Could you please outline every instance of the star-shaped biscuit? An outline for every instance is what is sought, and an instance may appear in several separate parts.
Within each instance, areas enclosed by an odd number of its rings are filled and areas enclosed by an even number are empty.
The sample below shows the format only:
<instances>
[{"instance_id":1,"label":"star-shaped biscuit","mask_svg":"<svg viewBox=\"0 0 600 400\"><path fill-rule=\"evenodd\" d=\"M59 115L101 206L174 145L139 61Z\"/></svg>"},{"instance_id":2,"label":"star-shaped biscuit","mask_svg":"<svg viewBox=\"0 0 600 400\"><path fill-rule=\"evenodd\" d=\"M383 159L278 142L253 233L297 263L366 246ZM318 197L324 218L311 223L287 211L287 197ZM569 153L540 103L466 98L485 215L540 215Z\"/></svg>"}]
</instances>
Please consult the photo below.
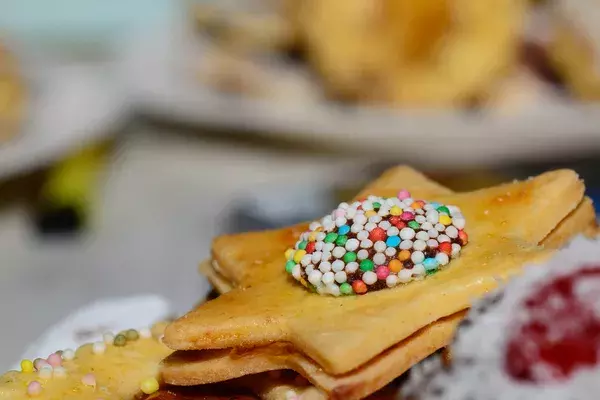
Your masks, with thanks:
<instances>
[{"instance_id":1,"label":"star-shaped biscuit","mask_svg":"<svg viewBox=\"0 0 600 400\"><path fill-rule=\"evenodd\" d=\"M468 308L473 297L478 297L497 286L497 280L516 274L525 263L537 261L546 257L548 251L537 244L577 207L583 197L584 186L575 173L566 169L544 174L526 181L506 184L469 193L449 194L430 199L460 207L468 222L470 242L459 259L453 261L451 267L421 281L363 296L332 298L311 293L293 281L282 271L263 275L257 272L247 286L235 289L215 300L201 306L171 324L165 332L165 343L175 350L199 350L238 347L254 347L276 342L288 342L314 360L329 374L343 374L357 368L383 351L400 342L427 325L444 317ZM275 254L267 262L282 266L284 258Z\"/></svg>"}]
</instances>

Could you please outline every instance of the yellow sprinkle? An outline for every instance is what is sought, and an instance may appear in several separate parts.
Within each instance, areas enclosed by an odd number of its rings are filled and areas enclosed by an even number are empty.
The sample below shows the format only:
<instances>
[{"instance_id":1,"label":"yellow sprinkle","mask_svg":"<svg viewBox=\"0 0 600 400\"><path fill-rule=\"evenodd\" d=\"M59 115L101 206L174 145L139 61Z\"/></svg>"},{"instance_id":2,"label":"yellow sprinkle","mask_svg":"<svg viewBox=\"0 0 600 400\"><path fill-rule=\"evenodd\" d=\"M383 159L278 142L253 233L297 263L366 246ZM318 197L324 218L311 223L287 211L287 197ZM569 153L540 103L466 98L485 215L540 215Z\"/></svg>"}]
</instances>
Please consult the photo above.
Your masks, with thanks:
<instances>
[{"instance_id":1,"label":"yellow sprinkle","mask_svg":"<svg viewBox=\"0 0 600 400\"><path fill-rule=\"evenodd\" d=\"M451 224L452 222L451 218L447 215L443 214L439 216L439 222L446 226Z\"/></svg>"},{"instance_id":2,"label":"yellow sprinkle","mask_svg":"<svg viewBox=\"0 0 600 400\"><path fill-rule=\"evenodd\" d=\"M20 365L22 372L27 372L25 373L33 372L34 368L33 362L31 360L25 359L21 361Z\"/></svg>"},{"instance_id":3,"label":"yellow sprinkle","mask_svg":"<svg viewBox=\"0 0 600 400\"><path fill-rule=\"evenodd\" d=\"M377 214L378 213L373 210L369 210L365 212L365 215L367 218L377 215Z\"/></svg>"},{"instance_id":4,"label":"yellow sprinkle","mask_svg":"<svg viewBox=\"0 0 600 400\"><path fill-rule=\"evenodd\" d=\"M317 232L311 232L313 233L309 234L309 241L313 242L317 240L316 239Z\"/></svg>"},{"instance_id":5,"label":"yellow sprinkle","mask_svg":"<svg viewBox=\"0 0 600 400\"><path fill-rule=\"evenodd\" d=\"M297 250L294 255L293 257L293 261L297 263L301 263L300 262L306 253L306 251L304 250Z\"/></svg>"},{"instance_id":6,"label":"yellow sprinkle","mask_svg":"<svg viewBox=\"0 0 600 400\"><path fill-rule=\"evenodd\" d=\"M290 248L285 251L285 258L287 259L291 259L295 251L295 250Z\"/></svg>"},{"instance_id":7,"label":"yellow sprinkle","mask_svg":"<svg viewBox=\"0 0 600 400\"><path fill-rule=\"evenodd\" d=\"M396 206L393 206L390 210L390 214L393 216L397 216L401 215L403 211L400 207Z\"/></svg>"},{"instance_id":8,"label":"yellow sprinkle","mask_svg":"<svg viewBox=\"0 0 600 400\"><path fill-rule=\"evenodd\" d=\"M145 378L140 384L140 388L142 392L149 395L154 393L158 391L159 389L159 385L158 381L154 378Z\"/></svg>"}]
</instances>

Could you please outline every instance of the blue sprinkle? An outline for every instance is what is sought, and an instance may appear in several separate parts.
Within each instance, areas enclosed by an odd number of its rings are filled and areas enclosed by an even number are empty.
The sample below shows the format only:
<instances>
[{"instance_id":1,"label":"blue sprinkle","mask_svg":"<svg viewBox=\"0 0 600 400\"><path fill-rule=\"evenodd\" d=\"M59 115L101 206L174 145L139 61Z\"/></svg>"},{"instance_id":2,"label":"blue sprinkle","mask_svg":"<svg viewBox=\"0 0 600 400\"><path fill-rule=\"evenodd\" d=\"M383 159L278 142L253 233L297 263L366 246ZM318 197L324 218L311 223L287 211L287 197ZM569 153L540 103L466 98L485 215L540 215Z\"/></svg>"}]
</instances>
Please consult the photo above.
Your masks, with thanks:
<instances>
[{"instance_id":1,"label":"blue sprinkle","mask_svg":"<svg viewBox=\"0 0 600 400\"><path fill-rule=\"evenodd\" d=\"M344 225L338 228L338 234L340 235L344 235L350 232L350 226L346 225Z\"/></svg>"},{"instance_id":2,"label":"blue sprinkle","mask_svg":"<svg viewBox=\"0 0 600 400\"><path fill-rule=\"evenodd\" d=\"M430 203L430 204L433 208L437 210L437 208L441 206L441 204L434 202Z\"/></svg>"},{"instance_id":3,"label":"blue sprinkle","mask_svg":"<svg viewBox=\"0 0 600 400\"><path fill-rule=\"evenodd\" d=\"M396 247L400 244L401 240L399 236L389 236L386 241L386 245L389 247Z\"/></svg>"},{"instance_id":4,"label":"blue sprinkle","mask_svg":"<svg viewBox=\"0 0 600 400\"><path fill-rule=\"evenodd\" d=\"M434 258L427 258L422 263L427 272L428 271L429 271L437 269L438 265L439 265L438 261Z\"/></svg>"}]
</instances>

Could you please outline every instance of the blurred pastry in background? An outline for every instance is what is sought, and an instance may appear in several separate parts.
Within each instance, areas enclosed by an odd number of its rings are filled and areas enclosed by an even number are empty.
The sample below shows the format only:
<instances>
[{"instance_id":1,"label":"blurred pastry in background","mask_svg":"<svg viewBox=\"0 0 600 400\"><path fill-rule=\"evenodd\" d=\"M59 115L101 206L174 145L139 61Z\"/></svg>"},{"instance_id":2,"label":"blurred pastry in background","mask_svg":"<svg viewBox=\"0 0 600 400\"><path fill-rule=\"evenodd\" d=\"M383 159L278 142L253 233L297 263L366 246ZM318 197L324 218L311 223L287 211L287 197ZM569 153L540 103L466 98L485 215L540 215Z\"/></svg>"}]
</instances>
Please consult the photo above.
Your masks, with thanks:
<instances>
[{"instance_id":1,"label":"blurred pastry in background","mask_svg":"<svg viewBox=\"0 0 600 400\"><path fill-rule=\"evenodd\" d=\"M16 61L5 46L0 41L0 143L8 140L18 133L20 123L21 123L24 111L25 95L24 83L20 77Z\"/></svg>"},{"instance_id":2,"label":"blurred pastry in background","mask_svg":"<svg viewBox=\"0 0 600 400\"><path fill-rule=\"evenodd\" d=\"M210 43L211 51L204 52L199 74L203 83L217 90L258 97L291 98L295 96L308 101L331 100L371 105L397 106L403 108L469 108L527 110L533 105L560 104L572 99L593 100L600 95L600 76L594 63L600 34L595 27L596 12L585 2L505 0L487 0L476 2L461 0L434 0L425 2L416 0L236 0L225 4L213 2L194 7L194 23L204 42ZM295 90L272 89L292 86Z\"/></svg>"}]
</instances>

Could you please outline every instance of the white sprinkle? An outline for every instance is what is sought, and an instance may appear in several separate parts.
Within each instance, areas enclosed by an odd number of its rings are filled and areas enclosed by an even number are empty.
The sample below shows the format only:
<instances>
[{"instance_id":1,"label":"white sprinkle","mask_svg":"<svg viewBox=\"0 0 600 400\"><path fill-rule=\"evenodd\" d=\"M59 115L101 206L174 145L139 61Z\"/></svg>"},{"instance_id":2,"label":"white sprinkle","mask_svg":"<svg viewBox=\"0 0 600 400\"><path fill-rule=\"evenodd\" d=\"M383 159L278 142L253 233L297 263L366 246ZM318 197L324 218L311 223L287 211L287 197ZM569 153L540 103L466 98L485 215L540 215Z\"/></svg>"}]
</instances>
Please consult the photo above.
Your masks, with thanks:
<instances>
[{"instance_id":1,"label":"white sprinkle","mask_svg":"<svg viewBox=\"0 0 600 400\"><path fill-rule=\"evenodd\" d=\"M341 209L345 210L349 208L349 204L347 202L343 202L338 205L339 210L340 209Z\"/></svg>"},{"instance_id":2,"label":"white sprinkle","mask_svg":"<svg viewBox=\"0 0 600 400\"><path fill-rule=\"evenodd\" d=\"M386 207L381 207L378 211L378 216L383 217L385 217L389 215L390 211L390 209Z\"/></svg>"},{"instance_id":3,"label":"white sprinkle","mask_svg":"<svg viewBox=\"0 0 600 400\"><path fill-rule=\"evenodd\" d=\"M305 254L302 258L300 263L302 266L306 266L310 264L312 259L312 255L310 254Z\"/></svg>"},{"instance_id":4,"label":"white sprinkle","mask_svg":"<svg viewBox=\"0 0 600 400\"><path fill-rule=\"evenodd\" d=\"M444 266L448 264L449 262L449 258L447 254L440 252L435 257L438 262L441 266Z\"/></svg>"},{"instance_id":5,"label":"white sprinkle","mask_svg":"<svg viewBox=\"0 0 600 400\"><path fill-rule=\"evenodd\" d=\"M324 247L324 242L320 241L319 242L315 242L315 250L318 251L322 251Z\"/></svg>"},{"instance_id":6,"label":"white sprinkle","mask_svg":"<svg viewBox=\"0 0 600 400\"><path fill-rule=\"evenodd\" d=\"M326 236L327 235L323 232L318 232L316 235L316 241L319 242L323 242Z\"/></svg>"},{"instance_id":7,"label":"white sprinkle","mask_svg":"<svg viewBox=\"0 0 600 400\"><path fill-rule=\"evenodd\" d=\"M411 197L407 198L402 201L405 206L406 207L410 207L414 202L414 201Z\"/></svg>"},{"instance_id":8,"label":"white sprinkle","mask_svg":"<svg viewBox=\"0 0 600 400\"><path fill-rule=\"evenodd\" d=\"M366 249L371 248L373 246L373 242L369 239L364 239L366 240L361 241L360 246L361 248Z\"/></svg>"},{"instance_id":9,"label":"white sprinkle","mask_svg":"<svg viewBox=\"0 0 600 400\"><path fill-rule=\"evenodd\" d=\"M391 228L387 229L387 232L386 232L388 236L395 236L399 235L399 231L400 232L398 228L394 226L395 227L389 227Z\"/></svg>"},{"instance_id":10,"label":"white sprinkle","mask_svg":"<svg viewBox=\"0 0 600 400\"><path fill-rule=\"evenodd\" d=\"M64 378L67 376L67 372L65 368L61 366L60 366L53 368L53 377L56 378Z\"/></svg>"},{"instance_id":11,"label":"white sprinkle","mask_svg":"<svg viewBox=\"0 0 600 400\"><path fill-rule=\"evenodd\" d=\"M380 217L382 216L376 215L369 217L368 221L371 223L377 224L377 223L381 222L382 218Z\"/></svg>"},{"instance_id":12,"label":"white sprinkle","mask_svg":"<svg viewBox=\"0 0 600 400\"><path fill-rule=\"evenodd\" d=\"M338 272L343 270L345 266L345 263L341 260L335 260L331 265L331 270L335 271L333 272Z\"/></svg>"},{"instance_id":13,"label":"white sprinkle","mask_svg":"<svg viewBox=\"0 0 600 400\"><path fill-rule=\"evenodd\" d=\"M348 251L354 251L359 248L360 243L358 239L352 238L348 240L345 245L345 249Z\"/></svg>"},{"instance_id":14,"label":"white sprinkle","mask_svg":"<svg viewBox=\"0 0 600 400\"><path fill-rule=\"evenodd\" d=\"M354 222L355 224L364 225L367 221L367 217L363 214L365 213L357 213L355 217L354 218Z\"/></svg>"},{"instance_id":15,"label":"white sprinkle","mask_svg":"<svg viewBox=\"0 0 600 400\"><path fill-rule=\"evenodd\" d=\"M370 233L365 230L358 232L356 239L361 240L361 241L369 238L369 234Z\"/></svg>"},{"instance_id":16,"label":"white sprinkle","mask_svg":"<svg viewBox=\"0 0 600 400\"><path fill-rule=\"evenodd\" d=\"M377 274L371 271L367 271L362 275L362 279L365 284L370 285L371 285L377 282Z\"/></svg>"},{"instance_id":17,"label":"white sprinkle","mask_svg":"<svg viewBox=\"0 0 600 400\"><path fill-rule=\"evenodd\" d=\"M318 221L313 221L309 226L309 230L314 231L318 228L322 226L321 225Z\"/></svg>"},{"instance_id":18,"label":"white sprinkle","mask_svg":"<svg viewBox=\"0 0 600 400\"><path fill-rule=\"evenodd\" d=\"M330 232L334 230L335 228L335 222L331 221L332 222L325 222L323 223L323 227L325 231Z\"/></svg>"},{"instance_id":19,"label":"white sprinkle","mask_svg":"<svg viewBox=\"0 0 600 400\"><path fill-rule=\"evenodd\" d=\"M382 221L377 225L381 228L385 230L387 230L391 229L391 223L388 221Z\"/></svg>"},{"instance_id":20,"label":"white sprinkle","mask_svg":"<svg viewBox=\"0 0 600 400\"><path fill-rule=\"evenodd\" d=\"M346 210L346 218L349 219L353 219L355 217L357 210L357 209L352 207Z\"/></svg>"},{"instance_id":21,"label":"white sprinkle","mask_svg":"<svg viewBox=\"0 0 600 400\"><path fill-rule=\"evenodd\" d=\"M456 206L452 205L448 205L445 207L447 207L449 211L451 216L453 216L457 214L460 214L460 208Z\"/></svg>"},{"instance_id":22,"label":"white sprinkle","mask_svg":"<svg viewBox=\"0 0 600 400\"><path fill-rule=\"evenodd\" d=\"M139 330L139 334L141 338L143 338L147 339L152 337L152 333L150 329L148 328L143 328Z\"/></svg>"},{"instance_id":23,"label":"white sprinkle","mask_svg":"<svg viewBox=\"0 0 600 400\"><path fill-rule=\"evenodd\" d=\"M432 210L434 209L433 205L432 205L428 203L423 206L423 209L427 211Z\"/></svg>"},{"instance_id":24,"label":"white sprinkle","mask_svg":"<svg viewBox=\"0 0 600 400\"><path fill-rule=\"evenodd\" d=\"M334 249L335 245L334 243L325 243L324 248L324 250L331 252Z\"/></svg>"},{"instance_id":25,"label":"white sprinkle","mask_svg":"<svg viewBox=\"0 0 600 400\"><path fill-rule=\"evenodd\" d=\"M345 268L345 271L349 274L356 272L358 270L359 264L356 262L351 262L347 264Z\"/></svg>"},{"instance_id":26,"label":"white sprinkle","mask_svg":"<svg viewBox=\"0 0 600 400\"><path fill-rule=\"evenodd\" d=\"M368 211L373 210L373 206L372 201L366 200L368 201L363 202L362 204L362 208L364 211Z\"/></svg>"},{"instance_id":27,"label":"white sprinkle","mask_svg":"<svg viewBox=\"0 0 600 400\"><path fill-rule=\"evenodd\" d=\"M435 229L439 231L439 232L443 232L445 229L445 225L441 224L442 223L438 223L435 225Z\"/></svg>"},{"instance_id":28,"label":"white sprinkle","mask_svg":"<svg viewBox=\"0 0 600 400\"><path fill-rule=\"evenodd\" d=\"M311 264L305 267L304 272L308 275L315 269L313 264Z\"/></svg>"},{"instance_id":29,"label":"white sprinkle","mask_svg":"<svg viewBox=\"0 0 600 400\"><path fill-rule=\"evenodd\" d=\"M357 233L363 230L364 229L364 225L356 223L354 223L351 227L351 232L353 233Z\"/></svg>"},{"instance_id":30,"label":"white sprinkle","mask_svg":"<svg viewBox=\"0 0 600 400\"><path fill-rule=\"evenodd\" d=\"M422 240L415 240L413 244L413 249L417 250L418 251L422 251L426 249L426 242Z\"/></svg>"},{"instance_id":31,"label":"white sprinkle","mask_svg":"<svg viewBox=\"0 0 600 400\"><path fill-rule=\"evenodd\" d=\"M427 232L425 231L418 231L416 234L416 239L426 241L429 239L429 236Z\"/></svg>"},{"instance_id":32,"label":"white sprinkle","mask_svg":"<svg viewBox=\"0 0 600 400\"><path fill-rule=\"evenodd\" d=\"M453 243L452 246L452 251L451 255L453 259L454 258L458 256L461 250L461 246L459 244L455 243Z\"/></svg>"},{"instance_id":33,"label":"white sprinkle","mask_svg":"<svg viewBox=\"0 0 600 400\"><path fill-rule=\"evenodd\" d=\"M439 231L438 233L437 229L432 228L427 231L428 236L431 238L437 238L439 235Z\"/></svg>"},{"instance_id":34,"label":"white sprinkle","mask_svg":"<svg viewBox=\"0 0 600 400\"><path fill-rule=\"evenodd\" d=\"M293 267L292 272L292 276L297 280L299 280L301 277L301 268L299 264L297 264Z\"/></svg>"},{"instance_id":35,"label":"white sprinkle","mask_svg":"<svg viewBox=\"0 0 600 400\"><path fill-rule=\"evenodd\" d=\"M392 207L396 204L394 200L397 198L388 198L385 200L385 204L390 207Z\"/></svg>"},{"instance_id":36,"label":"white sprinkle","mask_svg":"<svg viewBox=\"0 0 600 400\"><path fill-rule=\"evenodd\" d=\"M365 230L369 232L376 228L378 226L375 223L371 222L370 222L365 225Z\"/></svg>"},{"instance_id":37,"label":"white sprinkle","mask_svg":"<svg viewBox=\"0 0 600 400\"><path fill-rule=\"evenodd\" d=\"M423 223L427 222L427 220L425 216L421 215L416 215L414 220L420 224L424 224Z\"/></svg>"},{"instance_id":38,"label":"white sprinkle","mask_svg":"<svg viewBox=\"0 0 600 400\"><path fill-rule=\"evenodd\" d=\"M347 219L343 217L338 217L337 219L336 217L335 223L337 227L340 227L346 224L347 223Z\"/></svg>"},{"instance_id":39,"label":"white sprinkle","mask_svg":"<svg viewBox=\"0 0 600 400\"><path fill-rule=\"evenodd\" d=\"M322 253L321 257L321 261L324 262L330 261L332 257L332 255L330 251L325 251L325 249Z\"/></svg>"},{"instance_id":40,"label":"white sprinkle","mask_svg":"<svg viewBox=\"0 0 600 400\"><path fill-rule=\"evenodd\" d=\"M357 258L360 260L366 259L369 257L369 253L367 250L363 249L362 249L357 252Z\"/></svg>"},{"instance_id":41,"label":"white sprinkle","mask_svg":"<svg viewBox=\"0 0 600 400\"><path fill-rule=\"evenodd\" d=\"M347 278L347 276L346 272L342 271L338 271L340 272L336 272L334 277L336 282L341 284L342 283L346 282Z\"/></svg>"},{"instance_id":42,"label":"white sprinkle","mask_svg":"<svg viewBox=\"0 0 600 400\"><path fill-rule=\"evenodd\" d=\"M311 254L311 262L314 264L316 264L320 262L321 260L322 252L320 251L316 251Z\"/></svg>"},{"instance_id":43,"label":"white sprinkle","mask_svg":"<svg viewBox=\"0 0 600 400\"><path fill-rule=\"evenodd\" d=\"M392 247L387 247L384 253L385 255L389 257L393 257L395 256L397 252L396 248Z\"/></svg>"},{"instance_id":44,"label":"white sprinkle","mask_svg":"<svg viewBox=\"0 0 600 400\"><path fill-rule=\"evenodd\" d=\"M438 223L439 219L439 214L437 210L432 210L434 209L427 211L426 217L428 222L434 225Z\"/></svg>"},{"instance_id":45,"label":"white sprinkle","mask_svg":"<svg viewBox=\"0 0 600 400\"><path fill-rule=\"evenodd\" d=\"M378 241L374 243L374 248L376 252L384 252L387 247L386 243L383 241Z\"/></svg>"},{"instance_id":46,"label":"white sprinkle","mask_svg":"<svg viewBox=\"0 0 600 400\"><path fill-rule=\"evenodd\" d=\"M456 216L455 215L452 219L452 222L455 227L460 230L464 229L466 222L465 218L461 215L460 217Z\"/></svg>"},{"instance_id":47,"label":"white sprinkle","mask_svg":"<svg viewBox=\"0 0 600 400\"><path fill-rule=\"evenodd\" d=\"M327 293L327 289L325 285L323 285L320 281L318 285L315 285L318 294L325 294Z\"/></svg>"},{"instance_id":48,"label":"white sprinkle","mask_svg":"<svg viewBox=\"0 0 600 400\"><path fill-rule=\"evenodd\" d=\"M413 239L415 235L415 231L411 228L408 227L404 228L400 231L400 238L404 240L408 240Z\"/></svg>"},{"instance_id":49,"label":"white sprinkle","mask_svg":"<svg viewBox=\"0 0 600 400\"><path fill-rule=\"evenodd\" d=\"M428 247L434 249L438 247L439 245L438 241L434 239L428 239L426 243Z\"/></svg>"},{"instance_id":50,"label":"white sprinkle","mask_svg":"<svg viewBox=\"0 0 600 400\"><path fill-rule=\"evenodd\" d=\"M71 349L64 349L62 353L62 359L65 360L73 360L75 356L75 354L73 350Z\"/></svg>"},{"instance_id":51,"label":"white sprinkle","mask_svg":"<svg viewBox=\"0 0 600 400\"><path fill-rule=\"evenodd\" d=\"M106 346L104 342L95 342L92 347L92 353L97 354L97 355L104 354L106 350Z\"/></svg>"},{"instance_id":52,"label":"white sprinkle","mask_svg":"<svg viewBox=\"0 0 600 400\"><path fill-rule=\"evenodd\" d=\"M424 253L421 251L414 251L411 255L411 259L414 264L420 264L425 258Z\"/></svg>"},{"instance_id":53,"label":"white sprinkle","mask_svg":"<svg viewBox=\"0 0 600 400\"><path fill-rule=\"evenodd\" d=\"M323 274L321 280L323 283L327 285L333 283L334 281L334 273L332 272L327 272Z\"/></svg>"},{"instance_id":54,"label":"white sprinkle","mask_svg":"<svg viewBox=\"0 0 600 400\"><path fill-rule=\"evenodd\" d=\"M399 280L397 275L393 274L391 274L387 276L386 281L387 286L391 288L396 286L397 285Z\"/></svg>"},{"instance_id":55,"label":"white sprinkle","mask_svg":"<svg viewBox=\"0 0 600 400\"><path fill-rule=\"evenodd\" d=\"M111 332L107 332L103 334L103 340L105 344L109 345L113 343L114 341L114 336Z\"/></svg>"},{"instance_id":56,"label":"white sprinkle","mask_svg":"<svg viewBox=\"0 0 600 400\"><path fill-rule=\"evenodd\" d=\"M386 260L386 256L382 253L376 253L373 257L373 261L375 264L376 265L382 265L384 264Z\"/></svg>"},{"instance_id":57,"label":"white sprinkle","mask_svg":"<svg viewBox=\"0 0 600 400\"><path fill-rule=\"evenodd\" d=\"M423 230L427 231L434 228L433 224L429 223L430 222L426 222L422 224L420 228Z\"/></svg>"},{"instance_id":58,"label":"white sprinkle","mask_svg":"<svg viewBox=\"0 0 600 400\"><path fill-rule=\"evenodd\" d=\"M330 262L324 261L326 262L321 262L319 265L319 270L323 273L325 273L331 271L332 267L332 265Z\"/></svg>"},{"instance_id":59,"label":"white sprinkle","mask_svg":"<svg viewBox=\"0 0 600 400\"><path fill-rule=\"evenodd\" d=\"M445 234L449 237L453 239L458 237L458 230L453 226L448 226L446 229Z\"/></svg>"},{"instance_id":60,"label":"white sprinkle","mask_svg":"<svg viewBox=\"0 0 600 400\"><path fill-rule=\"evenodd\" d=\"M406 283L410 281L412 276L411 270L407 269L402 269L398 274L399 281L403 283Z\"/></svg>"},{"instance_id":61,"label":"white sprinkle","mask_svg":"<svg viewBox=\"0 0 600 400\"><path fill-rule=\"evenodd\" d=\"M321 224L323 225L328 224L334 222L333 217L330 215L326 215L328 216L324 216L321 220Z\"/></svg>"},{"instance_id":62,"label":"white sprinkle","mask_svg":"<svg viewBox=\"0 0 600 400\"><path fill-rule=\"evenodd\" d=\"M412 249L413 243L413 241L411 240L404 240L400 243L399 248L402 250L408 250Z\"/></svg>"},{"instance_id":63,"label":"white sprinkle","mask_svg":"<svg viewBox=\"0 0 600 400\"><path fill-rule=\"evenodd\" d=\"M425 275L426 271L423 265L421 264L415 264L412 270L411 271L412 275L415 276L419 277Z\"/></svg>"},{"instance_id":64,"label":"white sprinkle","mask_svg":"<svg viewBox=\"0 0 600 400\"><path fill-rule=\"evenodd\" d=\"M327 285L327 292L336 297L340 295L340 291L339 286L336 285L332 283L332 284Z\"/></svg>"},{"instance_id":65,"label":"white sprinkle","mask_svg":"<svg viewBox=\"0 0 600 400\"><path fill-rule=\"evenodd\" d=\"M451 242L451 240L447 235L443 234L442 234L438 236L437 241L440 243L447 242Z\"/></svg>"},{"instance_id":66,"label":"white sprinkle","mask_svg":"<svg viewBox=\"0 0 600 400\"><path fill-rule=\"evenodd\" d=\"M51 378L53 373L53 369L52 366L48 365L44 365L38 372L39 377L43 379L49 379Z\"/></svg>"},{"instance_id":67,"label":"white sprinkle","mask_svg":"<svg viewBox=\"0 0 600 400\"><path fill-rule=\"evenodd\" d=\"M415 210L415 213L419 215L424 215L425 213L425 212L422 208L420 209Z\"/></svg>"},{"instance_id":68,"label":"white sprinkle","mask_svg":"<svg viewBox=\"0 0 600 400\"><path fill-rule=\"evenodd\" d=\"M320 271L316 270L314 270L308 275L308 279L310 283L316 286L317 285L320 283L321 283L321 279L323 275Z\"/></svg>"},{"instance_id":69,"label":"white sprinkle","mask_svg":"<svg viewBox=\"0 0 600 400\"><path fill-rule=\"evenodd\" d=\"M342 258L346 252L345 248L340 246L333 248L332 255L336 258Z\"/></svg>"}]
</instances>

